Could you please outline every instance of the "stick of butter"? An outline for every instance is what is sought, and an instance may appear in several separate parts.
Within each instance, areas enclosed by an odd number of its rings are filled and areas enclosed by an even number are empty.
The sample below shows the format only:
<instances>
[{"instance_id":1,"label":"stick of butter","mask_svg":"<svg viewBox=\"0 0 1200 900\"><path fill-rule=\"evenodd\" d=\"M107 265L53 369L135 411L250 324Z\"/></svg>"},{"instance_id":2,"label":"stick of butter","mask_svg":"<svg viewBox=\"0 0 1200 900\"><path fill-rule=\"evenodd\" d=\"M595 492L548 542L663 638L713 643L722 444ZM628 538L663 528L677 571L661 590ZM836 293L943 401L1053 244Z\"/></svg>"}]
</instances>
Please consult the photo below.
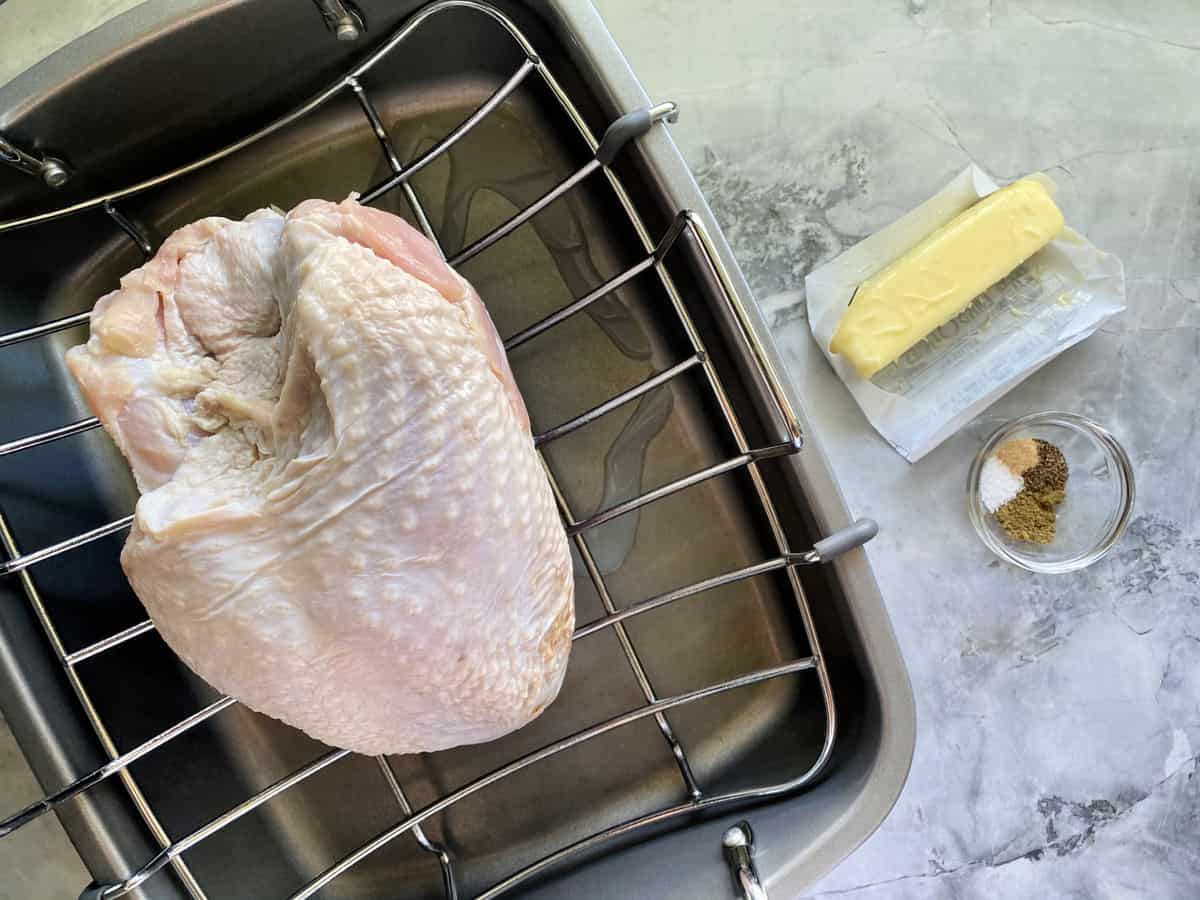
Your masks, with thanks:
<instances>
[{"instance_id":1,"label":"stick of butter","mask_svg":"<svg viewBox=\"0 0 1200 900\"><path fill-rule=\"evenodd\" d=\"M927 237L893 263L861 283L829 342L829 352L844 356L864 378L869 378L968 307L975 298L1005 277L1059 234L1065 223L1046 186L1034 179L1021 179L986 196Z\"/></svg>"}]
</instances>

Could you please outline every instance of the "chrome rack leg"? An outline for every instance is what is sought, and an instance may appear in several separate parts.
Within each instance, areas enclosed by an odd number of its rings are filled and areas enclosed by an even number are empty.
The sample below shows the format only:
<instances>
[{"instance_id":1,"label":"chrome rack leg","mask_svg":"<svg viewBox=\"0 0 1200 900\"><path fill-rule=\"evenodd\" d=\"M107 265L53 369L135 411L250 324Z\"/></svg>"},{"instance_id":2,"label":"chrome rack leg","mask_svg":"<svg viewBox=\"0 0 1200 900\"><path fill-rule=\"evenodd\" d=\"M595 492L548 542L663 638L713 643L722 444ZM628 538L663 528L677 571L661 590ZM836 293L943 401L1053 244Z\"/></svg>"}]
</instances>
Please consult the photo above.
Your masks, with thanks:
<instances>
[{"instance_id":1,"label":"chrome rack leg","mask_svg":"<svg viewBox=\"0 0 1200 900\"><path fill-rule=\"evenodd\" d=\"M767 894L759 877L754 860L754 842L753 833L748 822L744 820L726 831L723 836L722 842L726 859L731 871L735 886L743 900L768 900Z\"/></svg>"}]
</instances>

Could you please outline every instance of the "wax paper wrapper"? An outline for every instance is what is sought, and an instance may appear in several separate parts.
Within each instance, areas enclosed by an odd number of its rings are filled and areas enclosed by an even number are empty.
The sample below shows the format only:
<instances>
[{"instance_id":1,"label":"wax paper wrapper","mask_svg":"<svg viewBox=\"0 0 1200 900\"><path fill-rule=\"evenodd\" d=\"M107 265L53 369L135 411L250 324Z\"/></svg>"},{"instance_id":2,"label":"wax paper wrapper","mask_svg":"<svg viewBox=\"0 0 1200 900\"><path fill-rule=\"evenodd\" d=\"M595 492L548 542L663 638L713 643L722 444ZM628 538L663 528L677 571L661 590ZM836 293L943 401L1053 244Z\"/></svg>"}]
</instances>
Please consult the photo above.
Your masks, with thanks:
<instances>
[{"instance_id":1,"label":"wax paper wrapper","mask_svg":"<svg viewBox=\"0 0 1200 900\"><path fill-rule=\"evenodd\" d=\"M914 463L1050 359L1092 334L1102 323L1124 309L1125 287L1122 263L1115 256L1101 251L1070 228L957 316L870 379L861 378L848 361L827 351L832 334L859 283L902 255L936 229L999 186L983 171L972 164L928 201L809 274L806 279L808 317L815 340L874 428L907 460ZM1053 190L1056 186L1046 175L1033 175Z\"/></svg>"}]
</instances>

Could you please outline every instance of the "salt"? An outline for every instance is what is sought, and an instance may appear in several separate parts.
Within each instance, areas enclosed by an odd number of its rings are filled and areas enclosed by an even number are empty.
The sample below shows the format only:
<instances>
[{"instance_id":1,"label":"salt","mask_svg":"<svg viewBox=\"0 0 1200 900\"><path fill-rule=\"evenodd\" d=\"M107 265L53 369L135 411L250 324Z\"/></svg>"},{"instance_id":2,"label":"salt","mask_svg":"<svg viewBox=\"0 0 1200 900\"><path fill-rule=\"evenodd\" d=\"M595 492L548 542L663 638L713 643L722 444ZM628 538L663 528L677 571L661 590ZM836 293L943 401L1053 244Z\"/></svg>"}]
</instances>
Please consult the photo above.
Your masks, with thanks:
<instances>
[{"instance_id":1,"label":"salt","mask_svg":"<svg viewBox=\"0 0 1200 900\"><path fill-rule=\"evenodd\" d=\"M1024 486L1024 480L994 456L989 456L982 468L980 476L980 495L983 503L989 512L995 513L999 508L1017 496Z\"/></svg>"}]
</instances>

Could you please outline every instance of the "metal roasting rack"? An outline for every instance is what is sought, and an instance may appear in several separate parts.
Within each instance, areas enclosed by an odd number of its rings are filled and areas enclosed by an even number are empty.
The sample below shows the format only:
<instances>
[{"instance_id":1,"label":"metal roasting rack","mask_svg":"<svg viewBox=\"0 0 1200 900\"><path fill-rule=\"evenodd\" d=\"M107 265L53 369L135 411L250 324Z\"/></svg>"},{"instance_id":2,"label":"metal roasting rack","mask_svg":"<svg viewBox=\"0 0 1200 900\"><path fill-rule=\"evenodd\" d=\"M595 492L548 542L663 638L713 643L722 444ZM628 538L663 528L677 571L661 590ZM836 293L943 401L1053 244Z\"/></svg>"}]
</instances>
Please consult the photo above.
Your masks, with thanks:
<instances>
[{"instance_id":1,"label":"metal roasting rack","mask_svg":"<svg viewBox=\"0 0 1200 900\"><path fill-rule=\"evenodd\" d=\"M477 900L496 898L568 858L644 828L700 811L797 790L815 780L829 761L836 735L834 698L812 618L796 568L825 561L872 538L875 523L863 520L803 551L792 550L757 463L801 451L801 429L770 362L752 332L728 275L700 218L684 209L656 241L650 236L630 196L610 166L623 146L676 115L676 105L664 102L617 118L598 141L575 105L521 31L501 10L476 0L440 0L416 12L382 46L335 83L284 117L214 154L130 187L45 213L0 223L0 233L100 207L148 258L154 249L141 230L115 204L231 155L294 122L343 92L352 93L377 138L392 175L361 193L365 204L399 188L423 232L437 245L439 240L411 184L412 178L470 132L528 78L541 79L591 149L591 160L508 220L447 259L454 267L489 249L585 179L601 172L613 189L645 253L640 260L570 304L505 340L508 351L552 328L644 273L660 279L691 349L687 358L571 419L534 436L539 449L694 369L701 373L736 443L737 455L582 518L570 508L549 464L545 466L567 531L605 610L604 616L576 628L573 641L612 629L646 703L521 756L420 809L414 809L386 756L376 760L397 804L398 821L296 891L291 900L310 897L369 855L407 833L440 864L445 897L458 899L453 850L431 840L421 826L430 818L508 776L627 724L653 718L676 764L688 799L591 835L524 867L477 896ZM587 541L588 530L682 490L739 469L747 473L778 550L773 558L671 590L618 610ZM237 703L224 696L129 750L118 753L76 670L77 665L155 629L148 619L73 652L67 652L27 570L131 525L132 514L42 549L21 553L8 523L0 515L0 538L9 559L0 565L0 575L17 577L110 759L107 763L0 822L1 838L112 776L121 779L161 851L122 881L91 887L85 897L107 900L125 895L169 866L194 898L209 897L183 858L190 849L284 792L351 755L347 750L331 750L182 837L168 836L129 770L132 764ZM779 570L786 574L812 655L666 698L657 695L625 626L627 620L721 586ZM384 123L359 78L431 19L453 8L489 17L505 30L525 56L516 71L477 109L426 152L408 163L399 158ZM749 685L808 672L817 679L824 706L824 744L811 768L791 780L723 793L706 793L665 714L670 710ZM735 410L664 262L683 234L687 234L721 289L721 296L760 377L767 388L785 432L776 443L751 447ZM747 897L765 897L753 867L751 830L745 823L726 832L725 852L737 884ZM0 445L0 456L27 451L99 427L98 419L92 417ZM0 349L81 325L90 317L86 311L0 336Z\"/></svg>"}]
</instances>

